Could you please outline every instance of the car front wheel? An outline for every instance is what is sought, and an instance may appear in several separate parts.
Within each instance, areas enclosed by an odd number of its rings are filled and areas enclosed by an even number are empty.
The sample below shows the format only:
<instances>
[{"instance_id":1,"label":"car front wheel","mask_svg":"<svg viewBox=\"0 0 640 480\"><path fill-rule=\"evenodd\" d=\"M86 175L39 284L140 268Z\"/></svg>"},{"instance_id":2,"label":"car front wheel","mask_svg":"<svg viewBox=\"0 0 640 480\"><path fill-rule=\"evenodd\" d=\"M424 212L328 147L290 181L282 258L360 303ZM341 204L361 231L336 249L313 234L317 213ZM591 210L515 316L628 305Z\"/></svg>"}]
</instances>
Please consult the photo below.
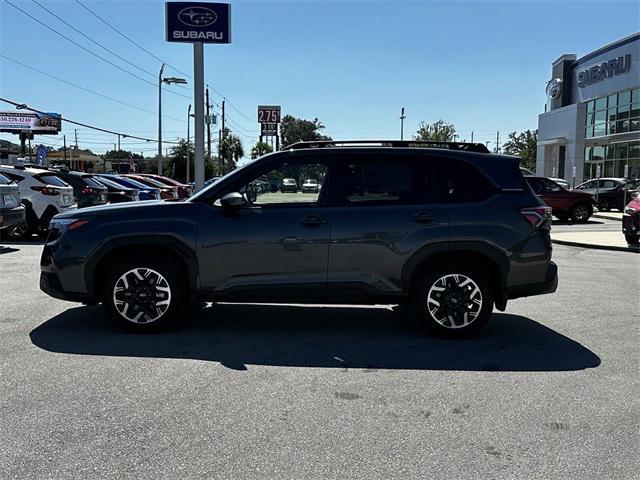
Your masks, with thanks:
<instances>
[{"instance_id":1,"label":"car front wheel","mask_svg":"<svg viewBox=\"0 0 640 480\"><path fill-rule=\"evenodd\" d=\"M636 245L640 243L640 235L636 234L625 234L625 237L627 244L632 245Z\"/></svg>"},{"instance_id":2,"label":"car front wheel","mask_svg":"<svg viewBox=\"0 0 640 480\"><path fill-rule=\"evenodd\" d=\"M102 301L105 309L111 318L125 328L140 332L146 332L155 330L171 322L183 311L185 294L183 285L186 283L181 278L180 273L171 263L153 258L128 258L117 262L107 275Z\"/></svg>"},{"instance_id":3,"label":"car front wheel","mask_svg":"<svg viewBox=\"0 0 640 480\"><path fill-rule=\"evenodd\" d=\"M481 273L465 268L447 268L426 274L419 284L419 290L416 299L418 303L417 308L420 321L431 331L455 337L463 337L476 332L486 324L489 319L493 309L493 295L488 282Z\"/></svg>"},{"instance_id":4,"label":"car front wheel","mask_svg":"<svg viewBox=\"0 0 640 480\"><path fill-rule=\"evenodd\" d=\"M571 216L575 222L580 223L586 223L589 219L592 214L592 210L588 205L584 204L578 204L573 207L571 212Z\"/></svg>"}]
</instances>

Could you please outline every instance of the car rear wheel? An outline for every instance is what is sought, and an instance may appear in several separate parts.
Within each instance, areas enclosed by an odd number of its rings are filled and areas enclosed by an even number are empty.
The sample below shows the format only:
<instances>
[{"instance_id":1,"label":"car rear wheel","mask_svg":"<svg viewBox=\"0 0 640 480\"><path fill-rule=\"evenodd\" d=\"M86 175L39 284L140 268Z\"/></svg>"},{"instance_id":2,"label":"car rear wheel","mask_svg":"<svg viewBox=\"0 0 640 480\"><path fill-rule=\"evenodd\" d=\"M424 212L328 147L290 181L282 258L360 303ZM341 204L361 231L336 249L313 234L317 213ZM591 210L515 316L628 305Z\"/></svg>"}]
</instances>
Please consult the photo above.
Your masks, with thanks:
<instances>
[{"instance_id":1,"label":"car rear wheel","mask_svg":"<svg viewBox=\"0 0 640 480\"><path fill-rule=\"evenodd\" d=\"M611 207L608 201L609 200L601 200L598 205L599 210L604 211L602 212L607 212L611 210Z\"/></svg>"},{"instance_id":2,"label":"car rear wheel","mask_svg":"<svg viewBox=\"0 0 640 480\"><path fill-rule=\"evenodd\" d=\"M572 208L571 212L571 216L575 222L580 223L586 223L589 219L592 214L592 210L588 205L584 204L577 204Z\"/></svg>"},{"instance_id":3,"label":"car rear wheel","mask_svg":"<svg viewBox=\"0 0 640 480\"><path fill-rule=\"evenodd\" d=\"M175 320L184 309L184 300L186 295L183 287L185 283L182 279L179 270L169 262L153 258L128 258L117 262L107 275L102 298L103 305L109 316L115 321L127 329L139 332L147 332L156 330Z\"/></svg>"},{"instance_id":4,"label":"car rear wheel","mask_svg":"<svg viewBox=\"0 0 640 480\"><path fill-rule=\"evenodd\" d=\"M625 237L627 244L632 245L636 245L640 243L640 235L636 234L625 234Z\"/></svg>"},{"instance_id":5,"label":"car rear wheel","mask_svg":"<svg viewBox=\"0 0 640 480\"><path fill-rule=\"evenodd\" d=\"M419 320L428 330L454 337L462 337L475 333L485 325L489 319L493 309L493 296L489 283L481 273L472 269L462 267L458 268L449 267L426 274L419 283L416 297Z\"/></svg>"}]
</instances>

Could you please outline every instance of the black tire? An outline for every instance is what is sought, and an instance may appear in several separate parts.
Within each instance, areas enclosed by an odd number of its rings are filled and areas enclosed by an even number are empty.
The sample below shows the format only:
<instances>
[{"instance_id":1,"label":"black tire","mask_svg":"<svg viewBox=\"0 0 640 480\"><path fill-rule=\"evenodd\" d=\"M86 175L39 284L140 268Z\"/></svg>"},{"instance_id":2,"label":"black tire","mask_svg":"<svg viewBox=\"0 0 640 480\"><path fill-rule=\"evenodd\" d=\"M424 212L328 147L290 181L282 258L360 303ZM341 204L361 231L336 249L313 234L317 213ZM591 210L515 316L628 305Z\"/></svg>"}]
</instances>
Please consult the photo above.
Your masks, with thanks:
<instances>
[{"instance_id":1,"label":"black tire","mask_svg":"<svg viewBox=\"0 0 640 480\"><path fill-rule=\"evenodd\" d=\"M588 205L583 203L575 204L571 209L571 216L573 220L577 223L587 223L593 212L592 208Z\"/></svg>"},{"instance_id":2,"label":"black tire","mask_svg":"<svg viewBox=\"0 0 640 480\"><path fill-rule=\"evenodd\" d=\"M627 244L632 245L638 245L640 242L640 235L636 234L625 234L625 237Z\"/></svg>"},{"instance_id":3,"label":"black tire","mask_svg":"<svg viewBox=\"0 0 640 480\"><path fill-rule=\"evenodd\" d=\"M452 265L435 270L424 275L416 285L417 289L414 293L415 308L419 322L427 331L456 338L466 337L479 331L488 321L492 313L494 302L494 296L488 280L479 270L462 266L457 267Z\"/></svg>"},{"instance_id":4,"label":"black tire","mask_svg":"<svg viewBox=\"0 0 640 480\"><path fill-rule=\"evenodd\" d=\"M120 258L108 271L103 283L102 304L109 317L121 326L128 330L142 333L156 331L165 327L177 319L184 312L187 301L186 281L178 268L171 261L145 256ZM133 310L134 314L128 314L129 308ZM159 298L162 305L158 305Z\"/></svg>"},{"instance_id":5,"label":"black tire","mask_svg":"<svg viewBox=\"0 0 640 480\"><path fill-rule=\"evenodd\" d=\"M6 236L8 240L23 241L28 239L32 236L28 225L26 222L22 222L15 226L11 227L6 230Z\"/></svg>"}]
</instances>

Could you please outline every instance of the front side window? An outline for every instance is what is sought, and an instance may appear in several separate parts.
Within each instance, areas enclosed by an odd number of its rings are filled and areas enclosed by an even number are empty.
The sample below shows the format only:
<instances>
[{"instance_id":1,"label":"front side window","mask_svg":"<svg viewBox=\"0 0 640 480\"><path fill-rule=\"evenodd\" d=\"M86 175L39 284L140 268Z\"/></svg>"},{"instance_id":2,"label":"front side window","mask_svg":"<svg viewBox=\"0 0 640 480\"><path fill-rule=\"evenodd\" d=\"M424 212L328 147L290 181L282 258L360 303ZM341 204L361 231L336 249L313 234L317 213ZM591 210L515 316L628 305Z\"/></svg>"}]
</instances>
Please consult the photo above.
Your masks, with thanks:
<instances>
[{"instance_id":1,"label":"front side window","mask_svg":"<svg viewBox=\"0 0 640 480\"><path fill-rule=\"evenodd\" d=\"M247 177L241 181L241 185L238 191L243 194L250 205L261 206L317 205L326 191L328 168L326 164L317 162L292 162L290 163L283 163L265 172L260 172ZM303 183L309 179L314 180L319 188L302 190Z\"/></svg>"}]
</instances>

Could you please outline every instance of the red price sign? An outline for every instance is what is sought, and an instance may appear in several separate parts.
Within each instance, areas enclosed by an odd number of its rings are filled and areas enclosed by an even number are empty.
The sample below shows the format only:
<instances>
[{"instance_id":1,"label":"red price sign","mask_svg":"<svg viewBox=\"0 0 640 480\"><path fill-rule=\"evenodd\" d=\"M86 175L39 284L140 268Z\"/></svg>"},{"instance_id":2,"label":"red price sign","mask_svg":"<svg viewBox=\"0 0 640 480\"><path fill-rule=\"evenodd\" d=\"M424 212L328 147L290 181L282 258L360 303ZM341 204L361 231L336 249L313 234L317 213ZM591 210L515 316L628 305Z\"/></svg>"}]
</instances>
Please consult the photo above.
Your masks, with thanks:
<instances>
[{"instance_id":1,"label":"red price sign","mask_svg":"<svg viewBox=\"0 0 640 480\"><path fill-rule=\"evenodd\" d=\"M262 105L258 107L258 122L262 124L267 123L280 123L281 113L281 106L266 106Z\"/></svg>"}]
</instances>

